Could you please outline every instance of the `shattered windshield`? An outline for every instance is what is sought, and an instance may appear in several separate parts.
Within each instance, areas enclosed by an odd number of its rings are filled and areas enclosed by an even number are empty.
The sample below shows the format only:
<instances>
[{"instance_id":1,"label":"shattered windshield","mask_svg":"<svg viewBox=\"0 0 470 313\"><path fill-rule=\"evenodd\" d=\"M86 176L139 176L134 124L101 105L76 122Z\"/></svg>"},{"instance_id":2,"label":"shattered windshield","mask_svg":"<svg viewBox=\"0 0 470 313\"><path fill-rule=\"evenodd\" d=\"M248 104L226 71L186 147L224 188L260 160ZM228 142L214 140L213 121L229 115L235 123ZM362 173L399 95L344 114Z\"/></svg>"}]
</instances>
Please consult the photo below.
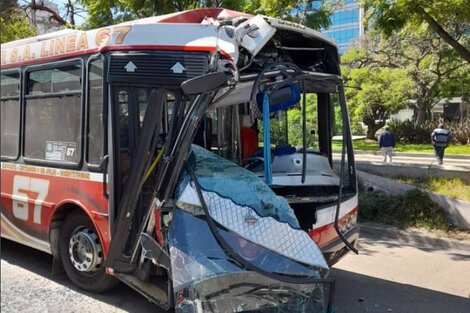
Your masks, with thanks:
<instances>
[{"instance_id":1,"label":"shattered windshield","mask_svg":"<svg viewBox=\"0 0 470 313\"><path fill-rule=\"evenodd\" d=\"M289 206L285 199L274 195L271 189L259 179L257 175L247 170L243 170L240 166L202 148L193 144L191 153L188 162L193 168L197 176L202 189L211 192L215 192L223 198L231 198L237 205L250 207L259 215L263 217L270 216L281 222L284 222L295 228L299 228L298 222L293 211ZM189 181L189 178L185 176L186 181L180 184L179 194L183 193L184 189Z\"/></svg>"},{"instance_id":2,"label":"shattered windshield","mask_svg":"<svg viewBox=\"0 0 470 313\"><path fill-rule=\"evenodd\" d=\"M232 252L228 252L219 242L207 221L194 183L188 173L184 172L178 187L177 199L169 234L170 255L173 269L173 286L176 299L180 299L181 312L187 312L182 308L200 305L209 312L324 312L319 310L309 310L317 305L323 306L326 302L324 298L328 284L319 282L328 275L328 267L320 250L307 234L298 228L298 221L286 201L276 195L255 174L194 144L187 162L193 168L211 219L217 223L217 234L221 236ZM291 276L304 282L287 283L279 281L252 270L251 267L260 269L264 272ZM232 251L242 259L233 258ZM321 296L312 296L319 291ZM278 311L270 311L273 307Z\"/></svg>"}]
</instances>

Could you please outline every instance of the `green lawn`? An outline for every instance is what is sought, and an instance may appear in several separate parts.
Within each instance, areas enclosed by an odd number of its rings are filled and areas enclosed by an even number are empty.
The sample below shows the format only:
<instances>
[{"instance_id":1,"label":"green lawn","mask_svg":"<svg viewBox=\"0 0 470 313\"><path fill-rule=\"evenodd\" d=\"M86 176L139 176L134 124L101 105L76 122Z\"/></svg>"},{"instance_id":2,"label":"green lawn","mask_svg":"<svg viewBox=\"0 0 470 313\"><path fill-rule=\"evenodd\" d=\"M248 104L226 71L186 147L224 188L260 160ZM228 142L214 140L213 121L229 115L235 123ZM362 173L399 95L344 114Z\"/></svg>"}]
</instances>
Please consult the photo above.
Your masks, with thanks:
<instances>
[{"instance_id":1,"label":"green lawn","mask_svg":"<svg viewBox=\"0 0 470 313\"><path fill-rule=\"evenodd\" d=\"M433 147L429 144L402 144L398 143L393 151L397 152L418 153L433 153ZM354 140L353 144L355 151L379 151L378 143L376 141L367 139L363 139L359 140ZM451 145L446 148L445 154L466 155L470 155L470 145ZM333 151L341 151L341 141L333 141Z\"/></svg>"},{"instance_id":2,"label":"green lawn","mask_svg":"<svg viewBox=\"0 0 470 313\"><path fill-rule=\"evenodd\" d=\"M443 210L437 204L432 201L426 193L416 189L412 190L401 196L395 196L385 195L377 192L363 193L359 194L359 222L371 222L391 225L403 228L423 228L440 236L455 238L461 240L470 240L470 231L460 229L450 224Z\"/></svg>"},{"instance_id":3,"label":"green lawn","mask_svg":"<svg viewBox=\"0 0 470 313\"><path fill-rule=\"evenodd\" d=\"M466 201L470 202L470 185L466 183L463 179L459 178L432 177L427 177L423 179L407 177L398 177L396 178L392 178L408 184L417 186L417 187L444 195L449 197Z\"/></svg>"}]
</instances>

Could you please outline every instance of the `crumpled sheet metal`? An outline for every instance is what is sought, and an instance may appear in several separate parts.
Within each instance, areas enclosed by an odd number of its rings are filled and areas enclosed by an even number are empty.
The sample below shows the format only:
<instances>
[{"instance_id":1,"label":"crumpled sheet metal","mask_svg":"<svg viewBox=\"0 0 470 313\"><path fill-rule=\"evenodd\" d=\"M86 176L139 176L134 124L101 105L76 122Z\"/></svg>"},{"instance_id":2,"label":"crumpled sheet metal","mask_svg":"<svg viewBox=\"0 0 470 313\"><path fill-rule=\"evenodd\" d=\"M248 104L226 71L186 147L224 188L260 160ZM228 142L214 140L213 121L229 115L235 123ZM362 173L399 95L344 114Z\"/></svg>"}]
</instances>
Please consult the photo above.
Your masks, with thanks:
<instances>
[{"instance_id":1,"label":"crumpled sheet metal","mask_svg":"<svg viewBox=\"0 0 470 313\"><path fill-rule=\"evenodd\" d=\"M192 150L187 162L193 168L202 189L206 191L215 192L222 197L230 199L239 206L247 206L256 211L259 216L269 216L273 217L279 221L288 223L295 228L300 228L298 221L292 209L284 198L278 196L254 173L203 148L196 145L192 145ZM180 195L190 180L188 173L183 173L181 181L179 185L177 195Z\"/></svg>"},{"instance_id":2,"label":"crumpled sheet metal","mask_svg":"<svg viewBox=\"0 0 470 313\"><path fill-rule=\"evenodd\" d=\"M220 247L214 237L213 237L207 224L204 220L195 217L179 209L175 209L174 212L172 224L170 228L168 245L170 246L170 255L173 272L172 274L173 288L176 290L180 289L189 283L193 283L207 278L225 274L243 271L244 270L232 263Z\"/></svg>"},{"instance_id":3,"label":"crumpled sheet metal","mask_svg":"<svg viewBox=\"0 0 470 313\"><path fill-rule=\"evenodd\" d=\"M278 221L272 217L261 217L251 207L238 205L229 199L221 197L217 193L201 190L210 214L212 218L220 224L244 238L252 242L296 261L306 264L323 268L329 269L321 251L307 233L302 230L292 228L289 224ZM187 184L177 200L177 205L201 207L197 193L192 184Z\"/></svg>"}]
</instances>

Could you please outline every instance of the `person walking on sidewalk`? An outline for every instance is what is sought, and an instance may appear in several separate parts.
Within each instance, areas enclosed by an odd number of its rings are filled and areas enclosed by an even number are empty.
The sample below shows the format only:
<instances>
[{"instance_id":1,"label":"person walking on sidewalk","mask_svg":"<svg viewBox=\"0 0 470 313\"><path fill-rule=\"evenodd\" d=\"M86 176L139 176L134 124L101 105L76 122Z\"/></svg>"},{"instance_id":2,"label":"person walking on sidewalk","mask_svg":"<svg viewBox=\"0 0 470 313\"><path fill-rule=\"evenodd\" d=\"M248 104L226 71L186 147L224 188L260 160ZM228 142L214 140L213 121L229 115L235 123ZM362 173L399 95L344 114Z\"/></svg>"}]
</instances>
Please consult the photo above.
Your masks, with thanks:
<instances>
[{"instance_id":1,"label":"person walking on sidewalk","mask_svg":"<svg viewBox=\"0 0 470 313\"><path fill-rule=\"evenodd\" d=\"M450 133L448 130L444 129L444 124L440 123L436 129L435 128L431 135L432 144L434 148L434 153L436 160L437 160L439 165L443 165L443 160L445 148L447 147L450 139Z\"/></svg>"},{"instance_id":2,"label":"person walking on sidewalk","mask_svg":"<svg viewBox=\"0 0 470 313\"><path fill-rule=\"evenodd\" d=\"M389 158L390 162L392 162L392 159L393 149L395 146L395 137L393 133L390 130L388 126L385 126L384 130L381 134L379 138L379 146L382 153L384 157L383 162L387 162L387 155Z\"/></svg>"}]
</instances>

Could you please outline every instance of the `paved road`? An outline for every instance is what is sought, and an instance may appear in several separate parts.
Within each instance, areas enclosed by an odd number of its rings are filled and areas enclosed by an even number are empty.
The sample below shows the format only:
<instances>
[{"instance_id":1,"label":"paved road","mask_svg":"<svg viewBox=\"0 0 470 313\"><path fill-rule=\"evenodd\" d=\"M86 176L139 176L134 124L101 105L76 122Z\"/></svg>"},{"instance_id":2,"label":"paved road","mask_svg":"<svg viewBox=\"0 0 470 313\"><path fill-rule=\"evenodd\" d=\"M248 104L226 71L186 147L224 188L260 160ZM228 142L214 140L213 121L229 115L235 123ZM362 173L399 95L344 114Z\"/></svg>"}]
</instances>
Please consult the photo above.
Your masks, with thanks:
<instances>
[{"instance_id":1,"label":"paved road","mask_svg":"<svg viewBox=\"0 0 470 313\"><path fill-rule=\"evenodd\" d=\"M337 313L380 312L413 313L470 313L470 241L460 241L440 238L420 232L412 231L403 231L392 228L380 226L361 227L360 255L349 254L335 266L333 273L337 282L336 302Z\"/></svg>"},{"instance_id":2,"label":"paved road","mask_svg":"<svg viewBox=\"0 0 470 313\"><path fill-rule=\"evenodd\" d=\"M360 245L360 255L348 255L333 268L333 275L337 280L335 300L337 313L385 312L402 313L470 313L470 242L461 242L437 238L433 236L420 233L373 226L363 227ZM159 312L153 305L128 287L121 285L106 294L97 295L87 293L77 289L63 276L50 276L50 256L32 249L2 239L1 272L1 312L25 312L29 313L42 312L137 312L142 313Z\"/></svg>"},{"instance_id":3,"label":"paved road","mask_svg":"<svg viewBox=\"0 0 470 313\"><path fill-rule=\"evenodd\" d=\"M25 313L68 313L72 312L89 313L107 312L114 313L128 312L135 313L162 313L156 307L130 288L122 284L108 292L103 294L94 294L85 292L73 286L65 275L54 276L50 275L52 257L48 254L2 239L1 244L1 313L8 313L18 312Z\"/></svg>"}]
</instances>

